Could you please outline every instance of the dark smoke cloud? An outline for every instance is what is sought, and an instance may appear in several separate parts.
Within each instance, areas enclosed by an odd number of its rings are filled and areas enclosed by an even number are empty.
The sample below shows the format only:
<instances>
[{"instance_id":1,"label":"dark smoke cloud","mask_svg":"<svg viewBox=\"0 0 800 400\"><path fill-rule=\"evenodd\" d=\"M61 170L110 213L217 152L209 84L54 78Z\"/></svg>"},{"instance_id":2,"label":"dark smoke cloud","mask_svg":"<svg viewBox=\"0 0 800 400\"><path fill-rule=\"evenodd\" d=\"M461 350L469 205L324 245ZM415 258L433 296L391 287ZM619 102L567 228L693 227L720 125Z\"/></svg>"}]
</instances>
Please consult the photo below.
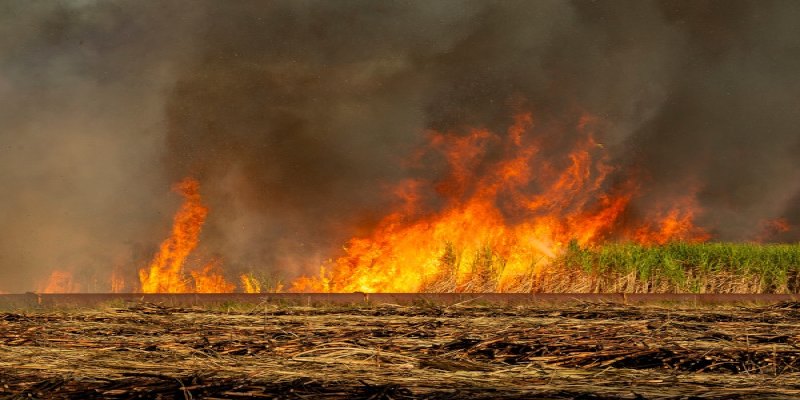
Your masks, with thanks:
<instances>
[{"instance_id":1,"label":"dark smoke cloud","mask_svg":"<svg viewBox=\"0 0 800 400\"><path fill-rule=\"evenodd\" d=\"M568 144L577 116L589 112L604 121L600 139L616 163L642 176L645 195L635 206L646 210L648 202L680 196L695 183L704 213L700 220L721 240L750 240L759 234L761 220L781 218L800 223L800 140L799 127L800 6L797 2L743 1L502 1L299 1L87 2L4 5L0 27L0 84L2 152L0 182L9 194L0 198L1 221L7 228L0 244L0 291L26 287L45 270L71 261L94 268L149 252L162 238L177 200L165 193L169 183L190 175L200 178L211 211L203 238L205 256L220 255L231 270L306 271L333 254L350 235L367 232L391 201L383 189L412 173L402 161L422 140L425 129L458 130L473 125L504 131L516 110L531 110L543 131L561 131ZM778 238L791 242L800 239L798 227ZM441 174L434 163L424 174Z\"/></svg>"}]
</instances>

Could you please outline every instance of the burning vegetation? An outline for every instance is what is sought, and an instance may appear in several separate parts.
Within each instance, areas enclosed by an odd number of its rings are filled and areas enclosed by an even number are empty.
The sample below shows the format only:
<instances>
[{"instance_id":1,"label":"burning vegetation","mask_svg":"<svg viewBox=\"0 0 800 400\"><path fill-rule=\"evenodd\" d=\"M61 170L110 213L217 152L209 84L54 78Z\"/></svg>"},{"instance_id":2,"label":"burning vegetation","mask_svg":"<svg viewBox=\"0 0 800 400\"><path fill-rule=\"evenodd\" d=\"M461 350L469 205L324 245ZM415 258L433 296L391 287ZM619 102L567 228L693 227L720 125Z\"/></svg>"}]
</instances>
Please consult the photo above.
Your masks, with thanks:
<instances>
[{"instance_id":1,"label":"burning vegetation","mask_svg":"<svg viewBox=\"0 0 800 400\"><path fill-rule=\"evenodd\" d=\"M383 218L370 236L351 239L340 257L317 277L298 280L293 287L298 290L343 292L412 292L424 289L442 291L517 291L553 268L552 261L562 254L569 242L581 247L595 247L607 241L624 241L648 245L679 241L692 243L705 241L710 235L694 224L693 217L697 210L692 198L669 204L655 204L640 217L633 219L629 211L631 199L637 196L637 182L630 180L617 183L608 181L613 170L603 146L595 141L596 119L583 116L574 128L578 140L563 157L554 158L552 147L564 144L557 141L562 132L538 132L531 113L516 115L514 124L502 135L483 129L473 129L466 135L430 132L428 145L419 157L431 152L444 157L447 172L442 179L405 181L395 191L401 201L398 207ZM423 204L440 203L436 210L426 209ZM492 149L499 150L499 154L490 154Z\"/></svg>"},{"instance_id":2,"label":"burning vegetation","mask_svg":"<svg viewBox=\"0 0 800 400\"><path fill-rule=\"evenodd\" d=\"M216 259L209 261L201 269L190 271L187 277L185 266L188 256L197 247L202 228L209 210L202 202L199 191L199 183L196 179L187 178L175 186L175 190L183 196L184 201L174 219L171 236L162 243L159 251L155 256L149 267L138 270L142 293L220 293L233 292L236 286L226 281L223 275L220 260ZM244 289L249 292L260 292L260 287L253 285L245 285ZM247 277L243 275L241 280L245 281Z\"/></svg>"},{"instance_id":3,"label":"burning vegetation","mask_svg":"<svg viewBox=\"0 0 800 400\"><path fill-rule=\"evenodd\" d=\"M0 14L0 243L0 398L174 398L507 399L571 399L800 398L800 102L800 1L767 0L489 1L270 0L264 1L179 0L166 2L118 1L3 1Z\"/></svg>"},{"instance_id":4,"label":"burning vegetation","mask_svg":"<svg viewBox=\"0 0 800 400\"><path fill-rule=\"evenodd\" d=\"M0 290L54 292L249 292L298 291L346 292L635 290L670 291L790 291L798 267L792 256L772 258L773 251L798 253L797 246L753 248L749 243L797 243L800 238L800 145L796 107L800 5L778 1L490 2L333 2L319 1L221 2L198 0L189 7L182 3L155 6L146 2L56 2L42 6L20 1L5 13L8 41L0 46L0 99L6 100L0 126L9 136L0 147L0 185L7 190L0 200L6 234L0 245ZM169 232L164 190L171 182L183 200ZM743 257L684 258L683 248L717 252L710 242ZM747 270L747 285L723 283ZM658 269L637 257L644 254L663 263ZM709 283L691 280L703 271Z\"/></svg>"},{"instance_id":5,"label":"burning vegetation","mask_svg":"<svg viewBox=\"0 0 800 400\"><path fill-rule=\"evenodd\" d=\"M192 179L186 179L174 187L184 198L184 202L174 219L171 236L162 243L159 251L155 256L149 267L139 271L142 293L184 293L203 287L196 281L193 289L187 283L184 268L185 261L191 252L197 246L200 233L208 212L208 208L202 204L199 189L199 183Z\"/></svg>"},{"instance_id":6,"label":"burning vegetation","mask_svg":"<svg viewBox=\"0 0 800 400\"><path fill-rule=\"evenodd\" d=\"M427 142L407 163L420 170L439 160L445 173L435 178L409 178L391 188L396 203L367 235L354 237L346 243L342 254L321 266L319 275L298 277L289 287L290 291L319 292L717 292L797 292L800 251L796 245L773 247L742 244L702 245L713 236L694 221L700 212L692 190L671 201L653 202L648 209L635 209L632 202L643 195L638 175L611 165L605 147L594 138L601 122L590 116L579 117L569 135L538 127L532 113L520 113L503 134L476 128L464 133L427 131ZM283 284L248 273L238 275L239 287L227 279L223 258L213 258L190 269L189 256L197 248L209 209L202 201L199 181L188 177L173 187L185 200L175 215L170 237L164 241L148 266L138 270L139 286L125 282L117 270L111 278L111 291L136 290L146 293L220 293L240 291L251 293L283 290ZM45 293L84 291L68 271L57 270L40 290ZM764 235L790 229L785 219L764 223ZM562 136L577 138L564 156L554 157L564 145Z\"/></svg>"}]
</instances>

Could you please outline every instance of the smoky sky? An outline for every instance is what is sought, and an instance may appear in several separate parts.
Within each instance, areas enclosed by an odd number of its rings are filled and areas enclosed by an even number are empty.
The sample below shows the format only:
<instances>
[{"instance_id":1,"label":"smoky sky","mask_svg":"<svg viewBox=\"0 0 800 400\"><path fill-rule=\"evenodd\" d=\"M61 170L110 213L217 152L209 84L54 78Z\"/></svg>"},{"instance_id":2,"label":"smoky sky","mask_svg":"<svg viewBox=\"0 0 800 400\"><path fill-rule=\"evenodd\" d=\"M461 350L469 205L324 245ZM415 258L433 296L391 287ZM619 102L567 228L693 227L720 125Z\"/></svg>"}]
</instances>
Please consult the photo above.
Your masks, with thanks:
<instances>
[{"instance_id":1,"label":"smoky sky","mask_svg":"<svg viewBox=\"0 0 800 400\"><path fill-rule=\"evenodd\" d=\"M800 238L800 32L800 3L787 1L208 1L180 2L97 1L45 2L8 1L0 3L0 219L0 291L30 290L53 268L70 267L90 277L118 267L134 272L166 235L179 200L169 185L187 176L199 178L210 212L197 257L221 257L229 270L251 270L289 276L308 271L336 254L348 237L369 232L392 200L386 188L408 176L442 174L436 164L413 169L404 162L431 129L456 132L479 126L502 132L518 111L532 111L538 127L559 132L585 113L604 121L597 137L621 171L637 170L644 194L633 206L680 197L692 186L703 212L697 220L720 240L750 240L761 234L764 220L783 218L796 227L774 239L794 242ZM561 135L568 138L576 132L566 128Z\"/></svg>"}]
</instances>

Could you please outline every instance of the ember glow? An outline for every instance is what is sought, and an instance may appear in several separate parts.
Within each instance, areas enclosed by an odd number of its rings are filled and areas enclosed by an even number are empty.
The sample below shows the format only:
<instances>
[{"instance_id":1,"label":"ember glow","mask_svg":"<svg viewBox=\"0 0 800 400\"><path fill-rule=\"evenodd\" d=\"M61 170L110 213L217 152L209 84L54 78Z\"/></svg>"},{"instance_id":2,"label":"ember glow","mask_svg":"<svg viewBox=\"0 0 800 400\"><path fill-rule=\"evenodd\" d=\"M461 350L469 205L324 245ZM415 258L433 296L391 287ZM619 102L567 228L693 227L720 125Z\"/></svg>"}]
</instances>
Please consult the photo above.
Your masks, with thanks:
<instances>
[{"instance_id":1,"label":"ember glow","mask_svg":"<svg viewBox=\"0 0 800 400\"><path fill-rule=\"evenodd\" d=\"M430 132L426 151L444 156L448 172L439 180L408 180L396 187L398 206L384 217L370 236L349 239L342 256L323 268L318 276L298 278L292 289L300 291L348 292L414 292L449 275L457 291L511 291L520 280L535 278L571 242L585 247L611 240L658 244L674 240L704 241L710 236L692 223L698 210L689 193L687 200L646 211L643 220L633 224L625 220L631 199L638 195L636 182L610 183L607 178L613 170L603 145L595 141L596 121L590 117L582 117L573 128L579 139L564 157L554 159L547 132L539 132L531 114L519 114L505 133L499 134L483 129L474 129L463 135L447 132ZM433 211L425 205L433 197L442 205ZM501 148L501 157L490 157L489 148ZM476 275L489 273L496 281L488 282ZM480 263L491 266L491 271L481 271Z\"/></svg>"}]
</instances>

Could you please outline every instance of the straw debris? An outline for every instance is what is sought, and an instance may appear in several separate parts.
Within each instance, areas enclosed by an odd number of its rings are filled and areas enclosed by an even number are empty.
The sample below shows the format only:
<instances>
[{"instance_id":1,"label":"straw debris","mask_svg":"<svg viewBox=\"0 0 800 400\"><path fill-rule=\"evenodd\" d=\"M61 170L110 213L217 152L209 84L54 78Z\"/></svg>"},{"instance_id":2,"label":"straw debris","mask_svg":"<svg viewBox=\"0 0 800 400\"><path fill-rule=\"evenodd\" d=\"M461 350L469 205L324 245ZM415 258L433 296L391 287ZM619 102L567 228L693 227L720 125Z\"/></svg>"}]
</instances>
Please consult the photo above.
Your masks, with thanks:
<instances>
[{"instance_id":1,"label":"straw debris","mask_svg":"<svg viewBox=\"0 0 800 400\"><path fill-rule=\"evenodd\" d=\"M368 307L298 307L267 305L229 307L227 311L142 304L106 309L28 310L0 313L0 395L9 398L246 398L430 399L548 398L557 399L673 399L701 396L705 398L800 398L800 308L797 303L752 307L719 306L689 307L626 306L614 304L586 303L516 307L492 307L466 303L453 307L388 305Z\"/></svg>"}]
</instances>

